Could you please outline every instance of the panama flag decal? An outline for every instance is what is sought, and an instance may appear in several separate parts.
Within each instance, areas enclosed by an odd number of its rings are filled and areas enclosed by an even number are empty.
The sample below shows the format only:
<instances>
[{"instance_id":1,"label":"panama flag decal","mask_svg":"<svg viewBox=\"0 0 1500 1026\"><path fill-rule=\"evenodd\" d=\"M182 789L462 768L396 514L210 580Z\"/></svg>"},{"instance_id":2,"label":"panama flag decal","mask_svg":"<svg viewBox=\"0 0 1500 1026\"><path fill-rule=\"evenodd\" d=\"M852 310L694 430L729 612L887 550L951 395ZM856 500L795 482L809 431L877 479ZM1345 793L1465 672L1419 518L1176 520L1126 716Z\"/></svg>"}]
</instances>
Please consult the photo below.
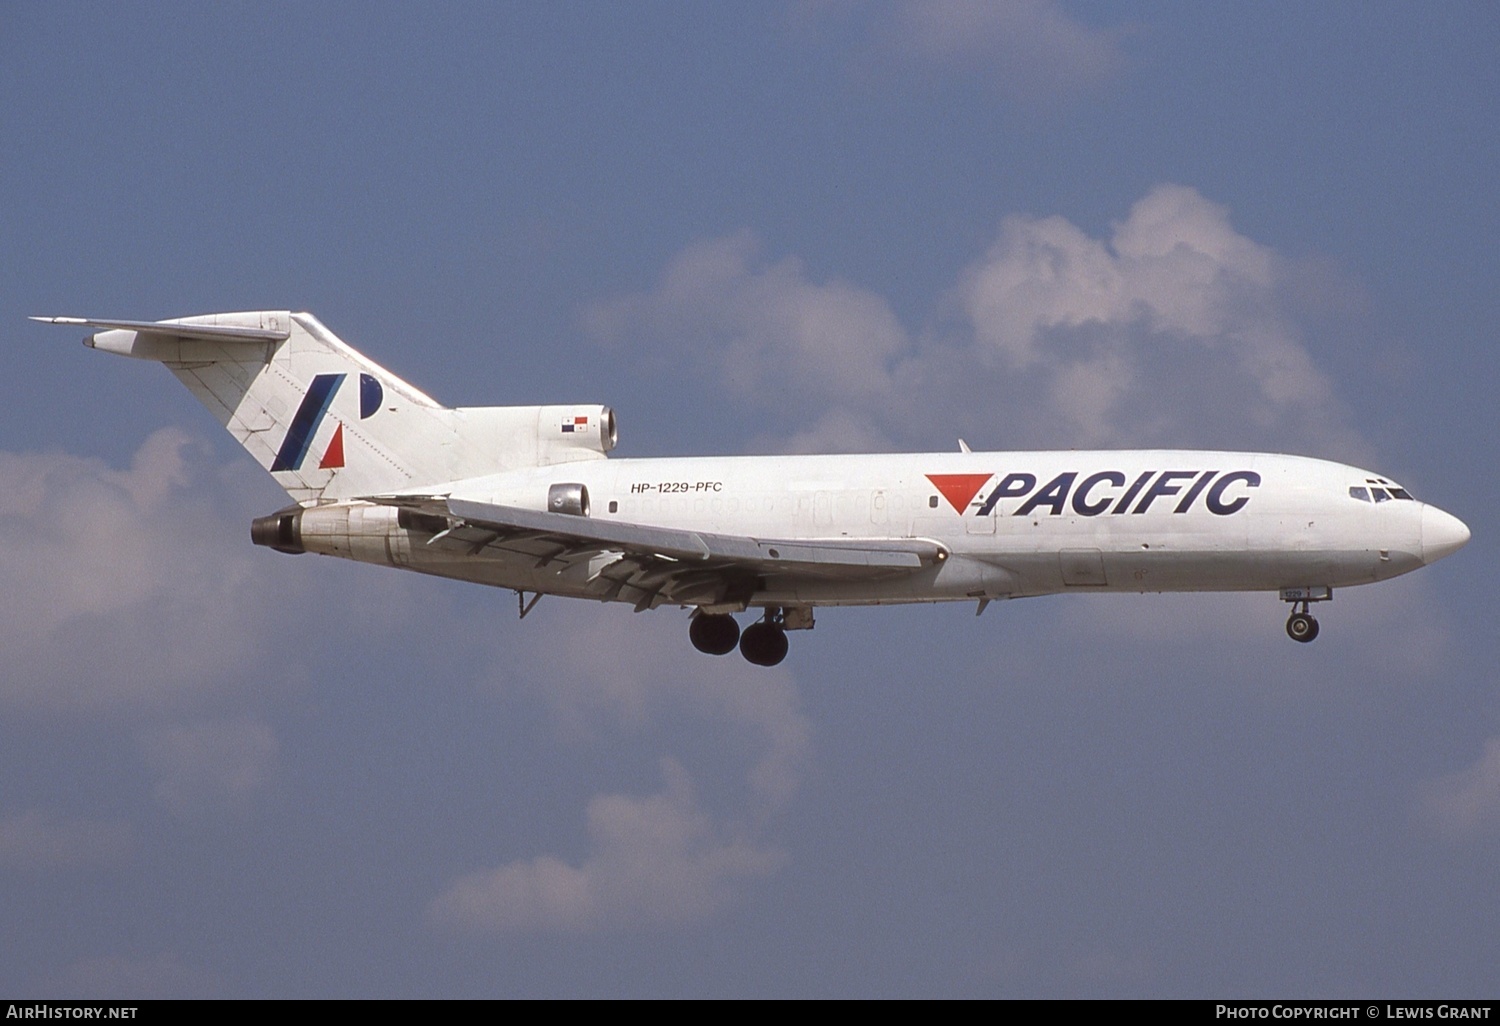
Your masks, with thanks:
<instances>
[{"instance_id":1,"label":"panama flag decal","mask_svg":"<svg viewBox=\"0 0 1500 1026\"><path fill-rule=\"evenodd\" d=\"M957 512L962 514L979 490L993 475L986 473L979 474L927 474L927 478Z\"/></svg>"}]
</instances>

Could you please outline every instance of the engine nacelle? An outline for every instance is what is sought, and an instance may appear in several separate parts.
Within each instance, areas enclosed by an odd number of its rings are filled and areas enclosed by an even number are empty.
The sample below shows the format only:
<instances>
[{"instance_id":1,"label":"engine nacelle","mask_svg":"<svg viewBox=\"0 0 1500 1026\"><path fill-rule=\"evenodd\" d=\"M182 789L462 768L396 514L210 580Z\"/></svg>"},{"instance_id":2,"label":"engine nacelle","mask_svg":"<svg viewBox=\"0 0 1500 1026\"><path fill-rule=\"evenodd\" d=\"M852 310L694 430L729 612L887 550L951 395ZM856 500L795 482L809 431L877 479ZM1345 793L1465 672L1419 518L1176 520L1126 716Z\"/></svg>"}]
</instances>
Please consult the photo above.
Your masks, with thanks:
<instances>
[{"instance_id":1,"label":"engine nacelle","mask_svg":"<svg viewBox=\"0 0 1500 1026\"><path fill-rule=\"evenodd\" d=\"M470 477L518 469L605 458L618 441L615 413L609 407L598 405L551 405L520 407L467 407L443 412L453 425L459 444L452 449L455 462L447 471L455 478Z\"/></svg>"},{"instance_id":2,"label":"engine nacelle","mask_svg":"<svg viewBox=\"0 0 1500 1026\"><path fill-rule=\"evenodd\" d=\"M586 485L579 483L559 483L549 486L546 511L586 517L590 515L589 493Z\"/></svg>"},{"instance_id":3,"label":"engine nacelle","mask_svg":"<svg viewBox=\"0 0 1500 1026\"><path fill-rule=\"evenodd\" d=\"M301 507L291 507L266 516L255 518L251 524L251 540L254 545L269 547L286 554L303 554L307 551L302 543L300 525Z\"/></svg>"},{"instance_id":4,"label":"engine nacelle","mask_svg":"<svg viewBox=\"0 0 1500 1026\"><path fill-rule=\"evenodd\" d=\"M612 450L617 444L617 424L614 411L606 406L590 405L583 406L542 407L542 433L544 438L547 433L546 414L555 410L558 414L558 436L565 448L585 449L602 455Z\"/></svg>"},{"instance_id":5,"label":"engine nacelle","mask_svg":"<svg viewBox=\"0 0 1500 1026\"><path fill-rule=\"evenodd\" d=\"M251 521L252 543L290 554L317 553L385 565L405 565L408 532L415 530L429 533L446 527L446 518L420 517L420 522L411 526L398 522L405 512L394 507L355 502L305 507L290 507Z\"/></svg>"}]
</instances>

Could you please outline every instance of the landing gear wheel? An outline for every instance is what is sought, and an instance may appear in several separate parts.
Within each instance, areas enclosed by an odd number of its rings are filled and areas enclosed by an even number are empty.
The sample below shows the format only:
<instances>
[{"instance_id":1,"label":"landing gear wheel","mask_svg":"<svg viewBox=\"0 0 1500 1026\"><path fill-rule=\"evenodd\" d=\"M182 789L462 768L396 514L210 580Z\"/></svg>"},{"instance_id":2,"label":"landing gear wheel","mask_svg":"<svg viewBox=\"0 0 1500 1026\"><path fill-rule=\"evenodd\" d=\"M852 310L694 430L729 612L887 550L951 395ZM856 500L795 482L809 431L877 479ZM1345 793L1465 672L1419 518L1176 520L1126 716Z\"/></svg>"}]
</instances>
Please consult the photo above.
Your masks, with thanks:
<instances>
[{"instance_id":1,"label":"landing gear wheel","mask_svg":"<svg viewBox=\"0 0 1500 1026\"><path fill-rule=\"evenodd\" d=\"M785 657L788 651L788 643L785 632L779 625L761 621L745 629L739 640L740 651L746 660L755 665L770 667L779 664Z\"/></svg>"},{"instance_id":2,"label":"landing gear wheel","mask_svg":"<svg viewBox=\"0 0 1500 1026\"><path fill-rule=\"evenodd\" d=\"M740 632L737 622L728 614L700 614L692 618L690 625L690 640L698 651L713 655L723 655L733 651L740 640Z\"/></svg>"},{"instance_id":3,"label":"landing gear wheel","mask_svg":"<svg viewBox=\"0 0 1500 1026\"><path fill-rule=\"evenodd\" d=\"M1317 620L1309 614L1304 612L1293 612L1287 622L1286 629L1289 636L1295 641L1303 643L1312 642L1319 634L1319 625Z\"/></svg>"}]
</instances>

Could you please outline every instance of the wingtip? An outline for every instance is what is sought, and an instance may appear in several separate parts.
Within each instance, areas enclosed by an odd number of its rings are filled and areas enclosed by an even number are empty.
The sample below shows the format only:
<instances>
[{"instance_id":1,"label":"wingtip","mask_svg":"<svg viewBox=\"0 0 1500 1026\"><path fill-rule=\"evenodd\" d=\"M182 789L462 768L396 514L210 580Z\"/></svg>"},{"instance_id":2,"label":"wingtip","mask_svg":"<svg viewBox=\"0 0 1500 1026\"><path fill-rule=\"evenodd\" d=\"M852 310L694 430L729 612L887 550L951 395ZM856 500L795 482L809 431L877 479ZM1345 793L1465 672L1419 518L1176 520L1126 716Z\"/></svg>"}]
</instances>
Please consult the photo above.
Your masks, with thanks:
<instances>
[{"instance_id":1,"label":"wingtip","mask_svg":"<svg viewBox=\"0 0 1500 1026\"><path fill-rule=\"evenodd\" d=\"M27 318L39 323L68 326L87 326L91 323L86 318L63 316L43 316L31 315ZM81 340L83 345L90 348L94 348L93 335L87 335Z\"/></svg>"}]
</instances>

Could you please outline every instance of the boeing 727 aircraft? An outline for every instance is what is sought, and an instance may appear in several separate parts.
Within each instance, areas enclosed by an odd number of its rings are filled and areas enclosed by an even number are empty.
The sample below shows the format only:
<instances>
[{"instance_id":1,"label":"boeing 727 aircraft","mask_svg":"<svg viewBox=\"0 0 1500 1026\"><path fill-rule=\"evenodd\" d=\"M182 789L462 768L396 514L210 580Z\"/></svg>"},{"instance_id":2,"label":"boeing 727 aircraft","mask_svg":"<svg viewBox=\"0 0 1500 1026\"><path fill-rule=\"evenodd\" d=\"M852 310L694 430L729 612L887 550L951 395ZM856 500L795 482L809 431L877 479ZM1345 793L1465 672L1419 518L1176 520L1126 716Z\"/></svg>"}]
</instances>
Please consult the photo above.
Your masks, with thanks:
<instances>
[{"instance_id":1,"label":"boeing 727 aircraft","mask_svg":"<svg viewBox=\"0 0 1500 1026\"><path fill-rule=\"evenodd\" d=\"M787 655L787 631L812 628L818 607L969 600L981 613L992 600L1070 592L1268 591L1293 604L1285 629L1295 641L1310 642L1319 628L1308 607L1340 588L1393 578L1453 553L1471 537L1464 523L1376 473L1318 459L1276 454L1197 451L969 452L920 454L607 460L617 438L614 412L599 405L446 408L344 344L310 314L278 311L203 315L153 323L54 317L34 320L99 329L84 340L95 349L164 363L288 492L295 504L251 522L252 542L291 554L311 552L514 589L523 617L543 594L632 603L638 612L664 605L691 607L690 641L706 654L739 650L750 663L773 666ZM742 633L734 613L763 612Z\"/></svg>"}]
</instances>

